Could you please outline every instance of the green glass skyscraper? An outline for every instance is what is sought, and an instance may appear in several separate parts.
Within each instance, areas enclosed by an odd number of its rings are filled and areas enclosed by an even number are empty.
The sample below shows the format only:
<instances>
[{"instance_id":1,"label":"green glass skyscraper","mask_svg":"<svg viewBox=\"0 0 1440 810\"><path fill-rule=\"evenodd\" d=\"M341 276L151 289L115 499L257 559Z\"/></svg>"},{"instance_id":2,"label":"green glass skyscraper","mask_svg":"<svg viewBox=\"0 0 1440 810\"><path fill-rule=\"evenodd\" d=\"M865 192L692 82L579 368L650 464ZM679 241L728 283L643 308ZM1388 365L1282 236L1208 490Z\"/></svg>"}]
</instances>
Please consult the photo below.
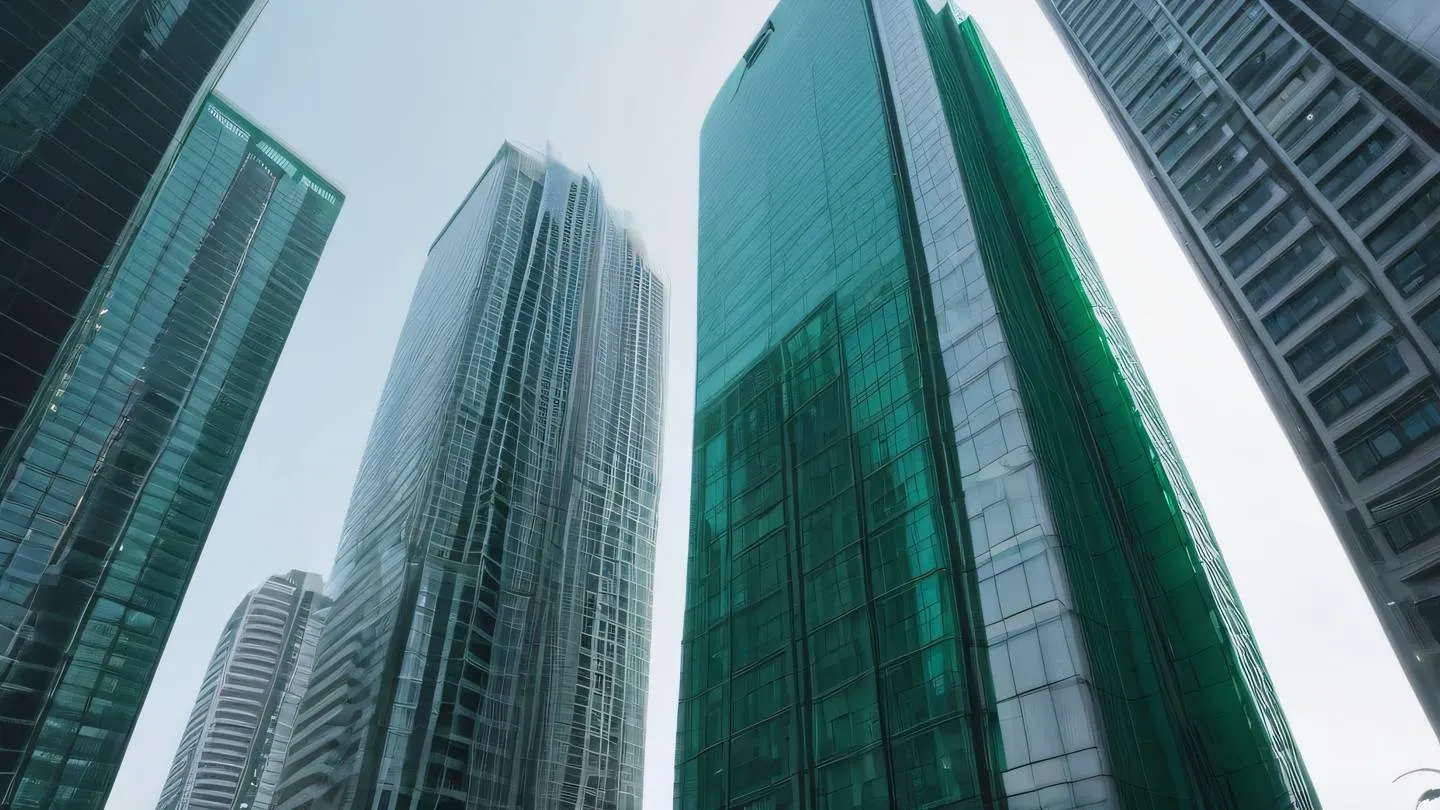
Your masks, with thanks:
<instances>
[{"instance_id":1,"label":"green glass skyscraper","mask_svg":"<svg viewBox=\"0 0 1440 810\"><path fill-rule=\"evenodd\" d=\"M1318 805L1208 525L1087 247L1016 96L973 22L950 7L936 13L922 0L785 0L767 21L715 101L702 131L697 388L692 526L677 759L676 808L1048 808L1314 808Z\"/></svg>"},{"instance_id":2,"label":"green glass skyscraper","mask_svg":"<svg viewBox=\"0 0 1440 810\"><path fill-rule=\"evenodd\" d=\"M342 203L341 195L313 170L223 101L210 97L188 130L154 198L95 299L64 341L44 395L32 409L33 429L10 445L18 461L0 480L0 807L52 810L98 810L103 807L174 618L283 345Z\"/></svg>"}]
</instances>

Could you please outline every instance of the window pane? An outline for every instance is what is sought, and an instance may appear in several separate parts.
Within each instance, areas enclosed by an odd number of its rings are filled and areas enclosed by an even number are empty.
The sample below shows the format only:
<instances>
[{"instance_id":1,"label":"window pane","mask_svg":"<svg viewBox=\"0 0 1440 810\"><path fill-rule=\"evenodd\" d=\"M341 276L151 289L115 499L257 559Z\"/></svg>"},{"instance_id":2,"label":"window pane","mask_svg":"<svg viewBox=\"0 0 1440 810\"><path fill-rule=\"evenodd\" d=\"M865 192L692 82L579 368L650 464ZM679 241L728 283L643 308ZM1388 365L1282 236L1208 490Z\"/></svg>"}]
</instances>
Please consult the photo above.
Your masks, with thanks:
<instances>
[{"instance_id":1,"label":"window pane","mask_svg":"<svg viewBox=\"0 0 1440 810\"><path fill-rule=\"evenodd\" d=\"M1357 480L1365 478L1397 459L1413 448L1440 432L1440 399L1433 390L1426 390L1419 395L1402 401L1363 427L1353 432L1339 443L1341 456Z\"/></svg>"},{"instance_id":2,"label":"window pane","mask_svg":"<svg viewBox=\"0 0 1440 810\"><path fill-rule=\"evenodd\" d=\"M1313 335L1286 357L1300 380L1304 379L1355 342L1377 321L1377 315L1368 302L1362 300L1346 309L1315 331Z\"/></svg>"},{"instance_id":3,"label":"window pane","mask_svg":"<svg viewBox=\"0 0 1440 810\"><path fill-rule=\"evenodd\" d=\"M1309 269L1327 247L1325 240L1316 231L1310 231L1299 238L1295 244L1275 259L1251 281L1244 286L1244 293L1251 304L1258 308L1303 271Z\"/></svg>"},{"instance_id":4,"label":"window pane","mask_svg":"<svg viewBox=\"0 0 1440 810\"><path fill-rule=\"evenodd\" d=\"M1351 365L1339 372L1316 391L1312 396L1312 400L1321 418L1328 423L1343 415L1388 387L1407 373L1407 366L1394 345L1388 343L1363 355Z\"/></svg>"},{"instance_id":5,"label":"window pane","mask_svg":"<svg viewBox=\"0 0 1440 810\"><path fill-rule=\"evenodd\" d=\"M1270 336L1277 341L1281 340L1311 316L1339 297L1349 284L1349 274L1339 265L1324 271L1315 279L1306 284L1262 320Z\"/></svg>"}]
</instances>

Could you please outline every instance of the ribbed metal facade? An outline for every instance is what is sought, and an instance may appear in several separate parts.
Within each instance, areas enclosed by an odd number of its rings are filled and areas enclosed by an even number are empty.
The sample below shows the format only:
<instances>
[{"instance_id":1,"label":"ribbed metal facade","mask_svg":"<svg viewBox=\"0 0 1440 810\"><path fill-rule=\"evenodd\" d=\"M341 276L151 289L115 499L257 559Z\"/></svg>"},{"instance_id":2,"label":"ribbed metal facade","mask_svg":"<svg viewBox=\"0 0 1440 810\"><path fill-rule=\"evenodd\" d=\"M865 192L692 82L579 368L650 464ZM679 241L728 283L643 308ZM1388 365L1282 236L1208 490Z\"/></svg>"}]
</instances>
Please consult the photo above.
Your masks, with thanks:
<instances>
[{"instance_id":1,"label":"ribbed metal facade","mask_svg":"<svg viewBox=\"0 0 1440 810\"><path fill-rule=\"evenodd\" d=\"M1045 6L1124 141L1236 338L1303 462L1432 721L1440 728L1440 331L1440 65L1406 42L1425 44L1429 36L1394 34L1364 12L1387 4L1303 0L1046 0ZM1434 3L1407 19L1440 25ZM1392 26L1406 14L1386 15Z\"/></svg>"},{"instance_id":2,"label":"ribbed metal facade","mask_svg":"<svg viewBox=\"0 0 1440 810\"><path fill-rule=\"evenodd\" d=\"M182 599L270 379L343 201L325 180L227 103L211 95L190 127L167 174L87 315L73 330L25 435L10 444L15 463L0 479L0 806L74 810L103 806Z\"/></svg>"},{"instance_id":3,"label":"ribbed metal facade","mask_svg":"<svg viewBox=\"0 0 1440 810\"><path fill-rule=\"evenodd\" d=\"M597 183L554 162L506 144L434 243L414 296L357 480L329 588L334 600L282 779L279 808L635 808L639 808L665 361L665 292L631 232L605 206Z\"/></svg>"},{"instance_id":4,"label":"ribbed metal facade","mask_svg":"<svg viewBox=\"0 0 1440 810\"><path fill-rule=\"evenodd\" d=\"M215 648L156 810L267 810L275 785L266 779L268 761L283 761L292 734L293 704L308 684L316 641L328 607L321 576L292 570L289 574L272 577L245 597L229 619Z\"/></svg>"}]
</instances>

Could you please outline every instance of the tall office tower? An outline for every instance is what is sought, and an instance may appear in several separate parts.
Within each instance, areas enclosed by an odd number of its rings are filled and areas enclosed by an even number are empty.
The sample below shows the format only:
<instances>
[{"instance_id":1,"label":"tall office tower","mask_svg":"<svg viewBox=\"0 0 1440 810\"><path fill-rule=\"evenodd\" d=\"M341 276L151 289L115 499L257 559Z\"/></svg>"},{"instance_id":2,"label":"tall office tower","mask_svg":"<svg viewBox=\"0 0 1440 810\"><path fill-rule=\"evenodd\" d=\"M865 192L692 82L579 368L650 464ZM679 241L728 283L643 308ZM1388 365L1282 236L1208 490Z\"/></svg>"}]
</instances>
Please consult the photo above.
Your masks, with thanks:
<instances>
[{"instance_id":1,"label":"tall office tower","mask_svg":"<svg viewBox=\"0 0 1440 810\"><path fill-rule=\"evenodd\" d=\"M175 160L91 312L72 331L31 430L12 446L18 463L0 479L0 807L64 810L102 807L193 569L295 315L341 205L340 195L306 165L220 99L211 97L186 134Z\"/></svg>"},{"instance_id":2,"label":"tall office tower","mask_svg":"<svg viewBox=\"0 0 1440 810\"><path fill-rule=\"evenodd\" d=\"M1301 459L1432 722L1440 730L1440 354L1440 62L1440 5L1430 0L1407 2L1369 0L1044 0L1047 9L1217 305ZM1381 22L1365 13L1389 7Z\"/></svg>"},{"instance_id":3,"label":"tall office tower","mask_svg":"<svg viewBox=\"0 0 1440 810\"><path fill-rule=\"evenodd\" d=\"M398 808L639 809L664 378L665 290L630 230L606 208L597 181L506 143L435 241L412 300L358 476L328 590L334 599L274 807L347 810Z\"/></svg>"},{"instance_id":4,"label":"tall office tower","mask_svg":"<svg viewBox=\"0 0 1440 810\"><path fill-rule=\"evenodd\" d=\"M692 523L677 763L676 808L1307 808L1318 806L1204 515L1098 272L1019 101L976 26L951 6L934 12L926 0L784 0L721 90L702 129L697 388Z\"/></svg>"},{"instance_id":5,"label":"tall office tower","mask_svg":"<svg viewBox=\"0 0 1440 810\"><path fill-rule=\"evenodd\" d=\"M9 446L16 431L32 431L39 411L30 407L39 395L57 386L48 376L73 323L82 316L97 280L110 275L174 155L179 139L263 5L263 0L8 0L0 5L0 474L17 462L18 450Z\"/></svg>"},{"instance_id":6,"label":"tall office tower","mask_svg":"<svg viewBox=\"0 0 1440 810\"><path fill-rule=\"evenodd\" d=\"M316 645L328 605L320 575L296 571L273 577L244 597L221 633L156 810L269 810L279 766L267 769L267 763L282 761L291 738L297 705L308 683Z\"/></svg>"}]
</instances>

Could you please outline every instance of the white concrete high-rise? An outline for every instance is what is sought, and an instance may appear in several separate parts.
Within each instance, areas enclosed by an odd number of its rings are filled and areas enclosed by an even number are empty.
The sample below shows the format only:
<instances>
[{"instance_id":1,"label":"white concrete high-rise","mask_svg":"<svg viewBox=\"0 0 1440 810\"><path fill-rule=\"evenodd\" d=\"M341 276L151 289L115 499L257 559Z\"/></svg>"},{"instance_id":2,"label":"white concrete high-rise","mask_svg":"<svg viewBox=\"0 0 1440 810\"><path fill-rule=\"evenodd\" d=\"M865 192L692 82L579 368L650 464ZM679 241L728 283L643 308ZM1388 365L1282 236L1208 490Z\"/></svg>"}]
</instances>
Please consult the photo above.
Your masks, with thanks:
<instances>
[{"instance_id":1,"label":"white concrete high-rise","mask_svg":"<svg viewBox=\"0 0 1440 810\"><path fill-rule=\"evenodd\" d=\"M308 682L317 637L324 622L328 601L323 594L323 579L317 574L294 571L271 578L248 594L234 611L216 647L157 806L158 810L265 810L275 789L279 766L290 740L296 705Z\"/></svg>"}]
</instances>

